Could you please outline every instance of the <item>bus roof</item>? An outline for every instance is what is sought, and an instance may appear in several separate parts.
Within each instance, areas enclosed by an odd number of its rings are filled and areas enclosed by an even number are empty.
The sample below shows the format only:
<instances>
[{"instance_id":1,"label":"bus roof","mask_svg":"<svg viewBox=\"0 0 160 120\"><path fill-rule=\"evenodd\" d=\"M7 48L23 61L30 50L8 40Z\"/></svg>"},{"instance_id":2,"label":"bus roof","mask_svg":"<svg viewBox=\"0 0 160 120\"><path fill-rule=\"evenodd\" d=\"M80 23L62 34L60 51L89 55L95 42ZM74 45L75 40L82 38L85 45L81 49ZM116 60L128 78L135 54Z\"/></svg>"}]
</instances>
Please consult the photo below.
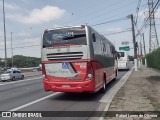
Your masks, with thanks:
<instances>
[{"instance_id":1,"label":"bus roof","mask_svg":"<svg viewBox=\"0 0 160 120\"><path fill-rule=\"evenodd\" d=\"M103 38L108 40L107 42L114 46L114 44L105 37L101 34L100 34L90 26L88 25L80 25L76 26L62 26L54 28L44 30L44 33L46 31L55 30L69 28L77 28L82 27L83 28L87 26L88 27L92 29L102 37L103 37Z\"/></svg>"},{"instance_id":2,"label":"bus roof","mask_svg":"<svg viewBox=\"0 0 160 120\"><path fill-rule=\"evenodd\" d=\"M60 26L55 28L47 29L48 30L53 30L66 28L77 28L81 27L83 28L88 25L80 25L78 26Z\"/></svg>"}]
</instances>

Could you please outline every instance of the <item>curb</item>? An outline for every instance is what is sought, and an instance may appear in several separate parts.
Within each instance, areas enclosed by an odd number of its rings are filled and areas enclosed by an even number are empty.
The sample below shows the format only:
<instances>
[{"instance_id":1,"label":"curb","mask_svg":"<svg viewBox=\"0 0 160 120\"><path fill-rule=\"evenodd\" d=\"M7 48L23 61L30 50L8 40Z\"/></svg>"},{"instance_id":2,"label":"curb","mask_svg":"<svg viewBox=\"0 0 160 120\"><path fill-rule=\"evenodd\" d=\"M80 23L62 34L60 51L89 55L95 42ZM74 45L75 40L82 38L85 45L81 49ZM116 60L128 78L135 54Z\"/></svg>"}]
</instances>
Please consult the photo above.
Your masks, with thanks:
<instances>
[{"instance_id":1,"label":"curb","mask_svg":"<svg viewBox=\"0 0 160 120\"><path fill-rule=\"evenodd\" d=\"M124 84L128 79L130 75L134 69L134 67L124 75L116 84L112 89L113 89L113 91L109 91L107 94L107 96L111 96L112 97L104 98L103 100L103 97L100 101L100 102L107 103L105 109L102 111L108 111L109 107L111 103L111 102L118 91ZM99 120L104 120L104 117L100 117ZM109 94L111 95L108 95Z\"/></svg>"}]
</instances>

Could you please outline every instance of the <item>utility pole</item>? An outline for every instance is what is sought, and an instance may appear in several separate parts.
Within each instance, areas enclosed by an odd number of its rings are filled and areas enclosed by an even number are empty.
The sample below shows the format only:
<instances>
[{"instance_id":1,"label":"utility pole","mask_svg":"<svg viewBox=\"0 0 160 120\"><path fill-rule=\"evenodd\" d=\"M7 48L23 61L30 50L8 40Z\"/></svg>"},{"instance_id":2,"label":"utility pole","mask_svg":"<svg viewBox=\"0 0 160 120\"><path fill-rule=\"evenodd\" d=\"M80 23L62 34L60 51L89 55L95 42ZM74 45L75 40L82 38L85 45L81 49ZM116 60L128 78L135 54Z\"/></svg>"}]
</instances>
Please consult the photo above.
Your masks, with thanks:
<instances>
[{"instance_id":1,"label":"utility pole","mask_svg":"<svg viewBox=\"0 0 160 120\"><path fill-rule=\"evenodd\" d=\"M4 40L5 54L5 68L7 68L7 55L6 42L6 33L5 20L5 13L4 4L4 0L3 1L3 15L4 29Z\"/></svg>"},{"instance_id":2,"label":"utility pole","mask_svg":"<svg viewBox=\"0 0 160 120\"><path fill-rule=\"evenodd\" d=\"M12 69L13 67L13 50L12 37L12 31L11 33L11 46L12 58Z\"/></svg>"},{"instance_id":3,"label":"utility pole","mask_svg":"<svg viewBox=\"0 0 160 120\"><path fill-rule=\"evenodd\" d=\"M130 15L132 26L132 31L133 41L134 55L134 63L135 71L137 71L137 50L135 36L135 31L134 27L133 14Z\"/></svg>"},{"instance_id":4,"label":"utility pole","mask_svg":"<svg viewBox=\"0 0 160 120\"><path fill-rule=\"evenodd\" d=\"M140 65L142 65L142 55L143 57L142 48L142 41L140 41L139 45L140 43Z\"/></svg>"},{"instance_id":5,"label":"utility pole","mask_svg":"<svg viewBox=\"0 0 160 120\"><path fill-rule=\"evenodd\" d=\"M143 55L142 50L142 42L140 40L140 55L142 56Z\"/></svg>"},{"instance_id":6,"label":"utility pole","mask_svg":"<svg viewBox=\"0 0 160 120\"><path fill-rule=\"evenodd\" d=\"M140 43L139 45L137 41L137 46L138 44L137 49L137 56L141 55L139 54L140 52Z\"/></svg>"},{"instance_id":7,"label":"utility pole","mask_svg":"<svg viewBox=\"0 0 160 120\"><path fill-rule=\"evenodd\" d=\"M145 66L147 66L146 53L145 42L144 37L144 33L142 34L143 40L143 46L144 50L145 62Z\"/></svg>"}]
</instances>

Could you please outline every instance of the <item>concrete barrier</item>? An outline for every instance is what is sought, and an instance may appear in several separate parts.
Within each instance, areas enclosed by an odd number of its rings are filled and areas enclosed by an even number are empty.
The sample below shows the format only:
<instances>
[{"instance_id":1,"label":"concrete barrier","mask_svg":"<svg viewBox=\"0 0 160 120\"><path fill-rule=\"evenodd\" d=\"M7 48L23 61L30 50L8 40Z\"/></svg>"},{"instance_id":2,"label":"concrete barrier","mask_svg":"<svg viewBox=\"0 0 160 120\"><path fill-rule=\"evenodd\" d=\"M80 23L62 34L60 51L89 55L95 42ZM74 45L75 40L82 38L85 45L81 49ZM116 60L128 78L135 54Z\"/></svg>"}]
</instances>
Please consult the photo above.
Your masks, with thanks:
<instances>
[{"instance_id":1,"label":"concrete barrier","mask_svg":"<svg viewBox=\"0 0 160 120\"><path fill-rule=\"evenodd\" d=\"M39 76L43 75L42 74L42 72L40 71L37 72L25 72L24 74L23 72L21 73L25 75L23 76L26 77Z\"/></svg>"}]
</instances>

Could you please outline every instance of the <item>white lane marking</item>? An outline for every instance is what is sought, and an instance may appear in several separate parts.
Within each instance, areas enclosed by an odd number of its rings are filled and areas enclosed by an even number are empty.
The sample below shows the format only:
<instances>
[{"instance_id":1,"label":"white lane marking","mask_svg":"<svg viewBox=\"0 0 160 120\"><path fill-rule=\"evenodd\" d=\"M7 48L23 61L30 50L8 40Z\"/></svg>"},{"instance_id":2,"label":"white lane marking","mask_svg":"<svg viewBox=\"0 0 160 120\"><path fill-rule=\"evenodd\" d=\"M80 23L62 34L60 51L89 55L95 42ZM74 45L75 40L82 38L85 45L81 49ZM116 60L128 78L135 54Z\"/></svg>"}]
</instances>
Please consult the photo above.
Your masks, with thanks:
<instances>
[{"instance_id":1,"label":"white lane marking","mask_svg":"<svg viewBox=\"0 0 160 120\"><path fill-rule=\"evenodd\" d=\"M44 78L42 76L40 77L38 77L30 79L22 80L10 82L2 84L0 84L0 86L11 84L16 83L28 81L31 81L37 79Z\"/></svg>"},{"instance_id":2,"label":"white lane marking","mask_svg":"<svg viewBox=\"0 0 160 120\"><path fill-rule=\"evenodd\" d=\"M10 110L8 111L16 111L31 105L39 102L48 98L56 95L60 93L61 92L56 92L58 93L54 93L44 97L31 102L23 105Z\"/></svg>"},{"instance_id":3,"label":"white lane marking","mask_svg":"<svg viewBox=\"0 0 160 120\"><path fill-rule=\"evenodd\" d=\"M107 103L105 108L104 111L108 111L110 104L115 95L118 91L124 84L127 80L132 72L134 68L133 68L125 74L116 84L117 85L113 86L107 93L106 91L106 94L98 101L101 102ZM104 118L102 117L100 117L99 120L104 120Z\"/></svg>"},{"instance_id":4,"label":"white lane marking","mask_svg":"<svg viewBox=\"0 0 160 120\"><path fill-rule=\"evenodd\" d=\"M25 85L26 84L28 83L20 83L22 84L17 84L15 85L16 87Z\"/></svg>"}]
</instances>

